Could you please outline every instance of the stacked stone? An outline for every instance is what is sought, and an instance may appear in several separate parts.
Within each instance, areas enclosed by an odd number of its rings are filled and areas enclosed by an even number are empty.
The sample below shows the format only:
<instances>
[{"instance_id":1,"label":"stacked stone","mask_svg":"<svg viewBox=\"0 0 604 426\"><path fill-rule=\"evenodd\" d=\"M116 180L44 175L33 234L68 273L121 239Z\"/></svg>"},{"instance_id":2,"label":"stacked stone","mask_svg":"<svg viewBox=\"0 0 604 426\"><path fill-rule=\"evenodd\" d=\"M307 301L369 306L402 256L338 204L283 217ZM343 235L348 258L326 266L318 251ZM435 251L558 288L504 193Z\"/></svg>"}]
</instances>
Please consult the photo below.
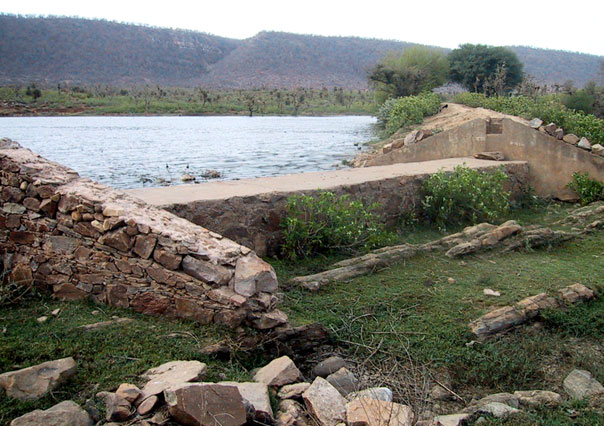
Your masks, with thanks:
<instances>
[{"instance_id":1,"label":"stacked stone","mask_svg":"<svg viewBox=\"0 0 604 426\"><path fill-rule=\"evenodd\" d=\"M24 285L32 285L49 289L57 298L69 300L91 298L97 302L131 308L142 313L191 319L204 324L213 322L233 327L246 323L260 329L269 329L288 322L286 315L276 309L278 283L274 270L249 249L160 209L154 208L122 192L79 177L74 171L40 157L9 140L3 138L0 142L0 203L0 250L5 268L12 270L9 279Z\"/></svg>"},{"instance_id":2,"label":"stacked stone","mask_svg":"<svg viewBox=\"0 0 604 426\"><path fill-rule=\"evenodd\" d=\"M600 144L593 144L585 137L580 138L574 134L570 133L566 134L563 129L564 128L558 127L554 122L544 125L543 121L535 117L529 124L531 127L543 133L556 138L557 139L591 152L596 155L604 156L604 147Z\"/></svg>"}]
</instances>

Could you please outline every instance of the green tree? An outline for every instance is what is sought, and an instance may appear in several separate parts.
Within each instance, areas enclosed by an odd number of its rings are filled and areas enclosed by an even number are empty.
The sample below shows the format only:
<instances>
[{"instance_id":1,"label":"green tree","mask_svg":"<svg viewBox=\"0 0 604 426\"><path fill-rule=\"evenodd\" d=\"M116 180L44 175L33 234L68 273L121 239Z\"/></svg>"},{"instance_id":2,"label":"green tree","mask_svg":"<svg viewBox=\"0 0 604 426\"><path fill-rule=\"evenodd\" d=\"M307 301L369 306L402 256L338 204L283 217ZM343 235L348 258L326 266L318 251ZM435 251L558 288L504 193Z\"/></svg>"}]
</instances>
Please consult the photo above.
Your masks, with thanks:
<instances>
[{"instance_id":1,"label":"green tree","mask_svg":"<svg viewBox=\"0 0 604 426\"><path fill-rule=\"evenodd\" d=\"M379 104L388 99L419 94L423 91L429 91L445 83L448 77L449 67L446 55L439 49L417 46L406 49L401 53L389 53L369 72L369 82L376 90L376 98Z\"/></svg>"},{"instance_id":2,"label":"green tree","mask_svg":"<svg viewBox=\"0 0 604 426\"><path fill-rule=\"evenodd\" d=\"M502 47L494 47L483 45L464 44L449 53L448 57L450 65L450 77L452 81L459 83L469 90L478 93L484 93L485 89L492 94L499 92L499 88L493 90L493 82L498 79L504 74L504 82L502 87L504 91L510 91L522 82L523 76L521 63L515 53Z\"/></svg>"}]
</instances>

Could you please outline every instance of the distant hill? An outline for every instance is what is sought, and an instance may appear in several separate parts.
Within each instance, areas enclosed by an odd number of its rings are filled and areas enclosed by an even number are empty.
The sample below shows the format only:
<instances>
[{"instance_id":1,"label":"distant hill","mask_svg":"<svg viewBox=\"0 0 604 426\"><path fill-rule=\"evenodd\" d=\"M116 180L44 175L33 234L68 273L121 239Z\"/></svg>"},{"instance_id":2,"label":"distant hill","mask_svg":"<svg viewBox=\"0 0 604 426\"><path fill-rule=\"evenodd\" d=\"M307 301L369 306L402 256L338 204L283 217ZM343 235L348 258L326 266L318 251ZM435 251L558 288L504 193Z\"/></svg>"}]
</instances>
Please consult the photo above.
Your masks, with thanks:
<instances>
[{"instance_id":1,"label":"distant hill","mask_svg":"<svg viewBox=\"0 0 604 426\"><path fill-rule=\"evenodd\" d=\"M73 84L109 84L118 86L149 83L170 86L205 86L211 88L292 87L341 87L349 89L363 89L367 87L366 72L388 51L398 51L415 44L405 42L347 37L326 37L274 32L262 32L251 38L243 40L231 39L198 32L133 25L98 20L58 17L43 18L0 15L0 84L26 84L32 82L52 86L66 80ZM598 77L599 63L604 58L592 55L515 46L511 47L525 65L525 71L544 82L557 84L572 79L578 87Z\"/></svg>"}]
</instances>

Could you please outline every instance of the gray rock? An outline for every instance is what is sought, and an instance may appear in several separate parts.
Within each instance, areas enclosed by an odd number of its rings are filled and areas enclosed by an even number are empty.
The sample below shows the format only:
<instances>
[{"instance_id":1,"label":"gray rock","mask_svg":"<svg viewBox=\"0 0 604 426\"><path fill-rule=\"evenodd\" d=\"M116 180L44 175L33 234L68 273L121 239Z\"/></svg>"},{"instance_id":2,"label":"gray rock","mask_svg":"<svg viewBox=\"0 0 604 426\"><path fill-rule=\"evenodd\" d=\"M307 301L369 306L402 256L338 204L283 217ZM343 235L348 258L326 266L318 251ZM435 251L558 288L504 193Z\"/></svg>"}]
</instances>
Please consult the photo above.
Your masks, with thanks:
<instances>
[{"instance_id":1,"label":"gray rock","mask_svg":"<svg viewBox=\"0 0 604 426\"><path fill-rule=\"evenodd\" d=\"M491 402L485 405L484 405L479 408L478 412L483 413L487 413L497 418L502 418L520 412L520 410L500 402Z\"/></svg>"},{"instance_id":2,"label":"gray rock","mask_svg":"<svg viewBox=\"0 0 604 426\"><path fill-rule=\"evenodd\" d=\"M302 375L292 360L288 356L283 356L272 361L268 364L260 369L254 376L254 381L257 382L266 384L268 386L273 386L278 387L297 382L301 379Z\"/></svg>"},{"instance_id":3,"label":"gray rock","mask_svg":"<svg viewBox=\"0 0 604 426\"><path fill-rule=\"evenodd\" d=\"M448 391L445 388L438 384L436 384L431 388L430 393L430 398L434 401L445 401L454 399L454 396Z\"/></svg>"},{"instance_id":4,"label":"gray rock","mask_svg":"<svg viewBox=\"0 0 604 426\"><path fill-rule=\"evenodd\" d=\"M604 146L603 146L600 144L594 144L596 145L592 145L592 153L602 156L604 156Z\"/></svg>"},{"instance_id":5,"label":"gray rock","mask_svg":"<svg viewBox=\"0 0 604 426\"><path fill-rule=\"evenodd\" d=\"M530 121L529 126L534 129L538 129L543 125L543 121L538 118L535 118Z\"/></svg>"},{"instance_id":6,"label":"gray rock","mask_svg":"<svg viewBox=\"0 0 604 426\"><path fill-rule=\"evenodd\" d=\"M503 392L489 395L479 400L475 403L471 404L473 406L483 406L488 404L494 402L505 404L514 408L519 408L519 403L518 399L515 395L508 393Z\"/></svg>"},{"instance_id":7,"label":"gray rock","mask_svg":"<svg viewBox=\"0 0 604 426\"><path fill-rule=\"evenodd\" d=\"M604 393L604 388L592 375L589 371L575 369L564 379L563 386L565 390L572 399L580 399L592 397Z\"/></svg>"},{"instance_id":8,"label":"gray rock","mask_svg":"<svg viewBox=\"0 0 604 426\"><path fill-rule=\"evenodd\" d=\"M319 363L314 367L312 371L315 376L326 377L331 374L334 373L340 369L345 366L345 361L341 358L337 356L333 356L326 359Z\"/></svg>"},{"instance_id":9,"label":"gray rock","mask_svg":"<svg viewBox=\"0 0 604 426\"><path fill-rule=\"evenodd\" d=\"M149 379L142 389L143 397L146 398L152 395L156 395L161 393L172 386L184 383L204 380L207 370L206 364L196 361L172 361L151 369L144 373L143 377Z\"/></svg>"},{"instance_id":10,"label":"gray rock","mask_svg":"<svg viewBox=\"0 0 604 426\"><path fill-rule=\"evenodd\" d=\"M474 158L495 161L504 161L505 157L503 153L498 151L495 151L491 152L481 152L474 154Z\"/></svg>"},{"instance_id":11,"label":"gray rock","mask_svg":"<svg viewBox=\"0 0 604 426\"><path fill-rule=\"evenodd\" d=\"M517 391L513 394L518 400L520 406L527 407L532 407L539 406L543 405L553 407L558 406L562 402L562 398L560 394L554 392L542 390L530 390L526 391Z\"/></svg>"},{"instance_id":12,"label":"gray rock","mask_svg":"<svg viewBox=\"0 0 604 426\"><path fill-rule=\"evenodd\" d=\"M187 274L193 277L209 283L213 283L221 285L228 283L232 276L232 272L224 266L214 264L208 261L200 260L188 255L183 258L182 265L183 271Z\"/></svg>"},{"instance_id":13,"label":"gray rock","mask_svg":"<svg viewBox=\"0 0 604 426\"><path fill-rule=\"evenodd\" d=\"M327 377L327 381L333 386L344 396L346 396L350 393L359 390L359 382L352 372L350 372L347 368L343 367L336 372Z\"/></svg>"},{"instance_id":14,"label":"gray rock","mask_svg":"<svg viewBox=\"0 0 604 426\"><path fill-rule=\"evenodd\" d=\"M24 400L31 400L40 398L74 376L76 372L76 364L73 358L69 357L62 359L46 362L38 365L15 371L4 373L0 375L0 387L4 388L7 395L13 398Z\"/></svg>"},{"instance_id":15,"label":"gray rock","mask_svg":"<svg viewBox=\"0 0 604 426\"><path fill-rule=\"evenodd\" d=\"M74 402L69 400L55 405L47 410L36 410L26 414L13 420L9 426L93 426L93 421L87 412Z\"/></svg>"},{"instance_id":16,"label":"gray rock","mask_svg":"<svg viewBox=\"0 0 604 426\"><path fill-rule=\"evenodd\" d=\"M379 400L388 402L392 402L393 398L393 393L389 388L385 387L375 387L371 388L368 388L357 392L353 392L347 395L347 399L350 401L356 398L367 398Z\"/></svg>"},{"instance_id":17,"label":"gray rock","mask_svg":"<svg viewBox=\"0 0 604 426\"><path fill-rule=\"evenodd\" d=\"M341 422L345 421L346 401L338 391L326 380L321 377L317 377L308 389L302 395L306 406L310 413L319 421L321 425L330 426L334 426Z\"/></svg>"},{"instance_id":18,"label":"gray rock","mask_svg":"<svg viewBox=\"0 0 604 426\"><path fill-rule=\"evenodd\" d=\"M592 147L590 142L587 138L583 137L582 137L577 146L583 149L588 150L592 150Z\"/></svg>"},{"instance_id":19,"label":"gray rock","mask_svg":"<svg viewBox=\"0 0 604 426\"><path fill-rule=\"evenodd\" d=\"M232 426L241 426L247 422L245 402L237 387L223 384L209 383L185 383L173 387L164 391L164 396L171 416L177 421L183 424L193 426L211 425Z\"/></svg>"},{"instance_id":20,"label":"gray rock","mask_svg":"<svg viewBox=\"0 0 604 426\"><path fill-rule=\"evenodd\" d=\"M19 204L13 203L5 203L2 209L4 213L11 214L23 214L26 212L26 208L23 206Z\"/></svg>"}]
</instances>

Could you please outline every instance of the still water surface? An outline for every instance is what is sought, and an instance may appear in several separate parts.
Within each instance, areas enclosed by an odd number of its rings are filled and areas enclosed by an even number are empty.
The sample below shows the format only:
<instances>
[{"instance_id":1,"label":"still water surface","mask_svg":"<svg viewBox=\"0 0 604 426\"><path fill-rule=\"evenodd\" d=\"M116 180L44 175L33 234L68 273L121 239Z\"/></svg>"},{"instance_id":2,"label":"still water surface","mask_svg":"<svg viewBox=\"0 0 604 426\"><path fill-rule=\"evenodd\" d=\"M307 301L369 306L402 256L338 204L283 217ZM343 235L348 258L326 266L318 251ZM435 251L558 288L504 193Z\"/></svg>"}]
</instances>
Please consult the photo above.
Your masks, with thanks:
<instances>
[{"instance_id":1,"label":"still water surface","mask_svg":"<svg viewBox=\"0 0 604 426\"><path fill-rule=\"evenodd\" d=\"M351 158L358 152L358 145L371 139L374 118L366 116L340 116L336 117L30 117L0 118L0 137L8 137L49 159L71 167L82 175L118 188L133 188L145 186L158 186L163 183L181 184L180 177L185 173L198 177L197 181L204 181L200 176L206 170L218 170L224 179L236 179L333 169L335 164Z\"/></svg>"}]
</instances>

